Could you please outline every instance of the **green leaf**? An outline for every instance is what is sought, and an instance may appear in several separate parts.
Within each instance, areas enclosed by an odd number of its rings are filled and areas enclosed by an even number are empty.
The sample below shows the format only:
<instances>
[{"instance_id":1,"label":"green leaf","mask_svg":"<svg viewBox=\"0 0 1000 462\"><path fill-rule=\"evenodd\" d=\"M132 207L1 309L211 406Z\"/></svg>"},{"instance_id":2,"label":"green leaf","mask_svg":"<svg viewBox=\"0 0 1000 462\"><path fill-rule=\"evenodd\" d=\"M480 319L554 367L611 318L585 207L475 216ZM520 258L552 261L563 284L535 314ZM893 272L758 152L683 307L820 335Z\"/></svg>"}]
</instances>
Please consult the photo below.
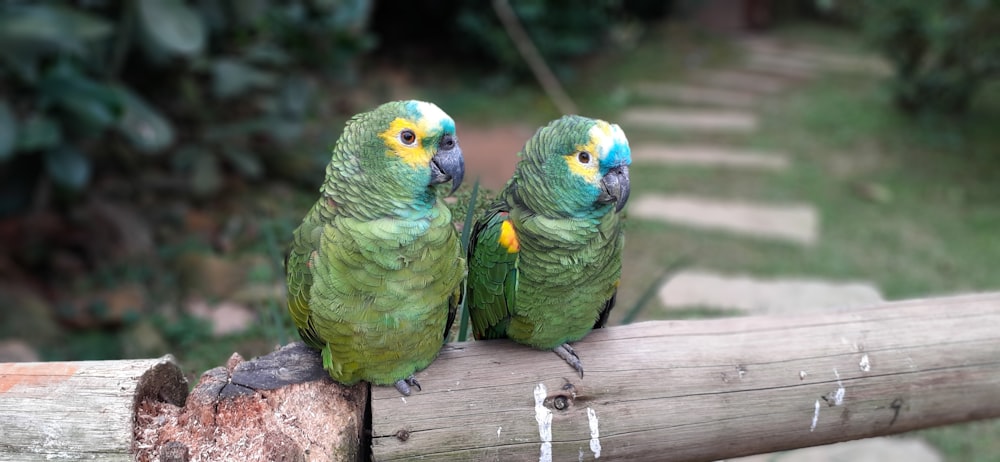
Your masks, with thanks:
<instances>
[{"instance_id":1,"label":"green leaf","mask_svg":"<svg viewBox=\"0 0 1000 462\"><path fill-rule=\"evenodd\" d=\"M271 117L268 122L262 125L261 132L267 135L273 140L278 143L285 144L289 144L299 139L302 135L305 129L305 124L298 119L288 119Z\"/></svg>"},{"instance_id":2,"label":"green leaf","mask_svg":"<svg viewBox=\"0 0 1000 462\"><path fill-rule=\"evenodd\" d=\"M269 88L274 86L278 78L272 73L260 70L252 66L235 59L227 58L220 58L212 63L213 87L213 94L218 98L223 99L238 96L248 91L259 88Z\"/></svg>"},{"instance_id":3,"label":"green leaf","mask_svg":"<svg viewBox=\"0 0 1000 462\"><path fill-rule=\"evenodd\" d=\"M175 136L172 124L164 115L138 95L126 87L118 85L117 89L124 107L124 112L117 125L117 129L139 150L145 153L157 153L168 147L174 142Z\"/></svg>"},{"instance_id":4,"label":"green leaf","mask_svg":"<svg viewBox=\"0 0 1000 462\"><path fill-rule=\"evenodd\" d=\"M47 73L40 82L39 88L42 98L51 101L75 116L90 130L99 131L115 123L118 119L122 112L122 104L120 95L113 87L93 80L81 72L79 68L67 60L62 60Z\"/></svg>"},{"instance_id":5,"label":"green leaf","mask_svg":"<svg viewBox=\"0 0 1000 462\"><path fill-rule=\"evenodd\" d=\"M56 51L67 52L78 55L84 53L87 43L109 37L113 30L112 24L100 17L65 7L55 6L37 2L20 7L7 8L0 17L0 50L5 50L0 53L6 54L13 50L24 52L29 50L38 53Z\"/></svg>"},{"instance_id":6,"label":"green leaf","mask_svg":"<svg viewBox=\"0 0 1000 462\"><path fill-rule=\"evenodd\" d=\"M89 180L91 173L90 163L84 154L71 145L62 145L46 152L45 159L46 169L50 177L59 185L75 190L81 190Z\"/></svg>"},{"instance_id":7,"label":"green leaf","mask_svg":"<svg viewBox=\"0 0 1000 462\"><path fill-rule=\"evenodd\" d=\"M0 99L0 161L4 161L12 155L17 143L17 132L18 134L17 120L6 101Z\"/></svg>"},{"instance_id":8,"label":"green leaf","mask_svg":"<svg viewBox=\"0 0 1000 462\"><path fill-rule=\"evenodd\" d=\"M193 160L191 182L190 182L192 193L197 196L204 197L209 196L219 191L222 186L222 177L219 170L218 159L208 151L202 151L204 152Z\"/></svg>"},{"instance_id":9,"label":"green leaf","mask_svg":"<svg viewBox=\"0 0 1000 462\"><path fill-rule=\"evenodd\" d=\"M245 48L241 55L247 62L269 66L283 66L289 64L293 59L286 50L272 43L266 42L260 42L249 45Z\"/></svg>"},{"instance_id":10,"label":"green leaf","mask_svg":"<svg viewBox=\"0 0 1000 462\"><path fill-rule=\"evenodd\" d=\"M136 4L140 27L150 44L154 46L160 51L175 55L192 56L199 53L204 49L206 40L206 29L202 19L195 10L189 7L181 0L138 0Z\"/></svg>"},{"instance_id":11,"label":"green leaf","mask_svg":"<svg viewBox=\"0 0 1000 462\"><path fill-rule=\"evenodd\" d=\"M54 148L62 142L62 133L59 124L51 118L42 114L34 114L25 120L17 135L17 151L30 151Z\"/></svg>"},{"instance_id":12,"label":"green leaf","mask_svg":"<svg viewBox=\"0 0 1000 462\"><path fill-rule=\"evenodd\" d=\"M222 154L231 165L244 176L253 179L257 179L261 177L263 172L263 168L259 159L251 152L233 147L224 147L221 151Z\"/></svg>"}]
</instances>

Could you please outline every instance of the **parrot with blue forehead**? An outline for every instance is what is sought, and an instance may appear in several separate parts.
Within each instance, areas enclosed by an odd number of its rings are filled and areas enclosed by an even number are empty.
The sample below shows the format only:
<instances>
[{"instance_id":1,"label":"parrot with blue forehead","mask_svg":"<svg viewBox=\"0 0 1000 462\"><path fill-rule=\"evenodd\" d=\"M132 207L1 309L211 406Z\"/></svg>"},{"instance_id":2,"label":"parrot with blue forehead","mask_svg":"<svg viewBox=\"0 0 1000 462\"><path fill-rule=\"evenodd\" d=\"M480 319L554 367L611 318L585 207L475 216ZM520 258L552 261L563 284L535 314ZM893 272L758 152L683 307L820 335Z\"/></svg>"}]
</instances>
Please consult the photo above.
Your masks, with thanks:
<instances>
[{"instance_id":1,"label":"parrot with blue forehead","mask_svg":"<svg viewBox=\"0 0 1000 462\"><path fill-rule=\"evenodd\" d=\"M469 265L466 302L476 339L506 338L539 349L552 350L583 375L583 364L569 343L581 339L593 329L603 327L614 304L621 273L621 256L624 240L622 211L630 195L629 168L631 157L628 141L619 126L607 122L569 114L536 131L524 147L514 174L483 217L477 221L471 234L468 253Z\"/></svg>"},{"instance_id":2,"label":"parrot with blue forehead","mask_svg":"<svg viewBox=\"0 0 1000 462\"><path fill-rule=\"evenodd\" d=\"M452 118L434 104L418 101L394 101L350 118L333 148L319 198L294 232L286 264L288 310L304 343L321 351L323 367L334 380L348 386L362 380L378 385L394 385L405 396L420 385L412 375L432 363L442 346L460 301L466 265L449 209L437 197L435 185L452 182L451 193L461 184L464 173L464 161Z\"/></svg>"}]
</instances>

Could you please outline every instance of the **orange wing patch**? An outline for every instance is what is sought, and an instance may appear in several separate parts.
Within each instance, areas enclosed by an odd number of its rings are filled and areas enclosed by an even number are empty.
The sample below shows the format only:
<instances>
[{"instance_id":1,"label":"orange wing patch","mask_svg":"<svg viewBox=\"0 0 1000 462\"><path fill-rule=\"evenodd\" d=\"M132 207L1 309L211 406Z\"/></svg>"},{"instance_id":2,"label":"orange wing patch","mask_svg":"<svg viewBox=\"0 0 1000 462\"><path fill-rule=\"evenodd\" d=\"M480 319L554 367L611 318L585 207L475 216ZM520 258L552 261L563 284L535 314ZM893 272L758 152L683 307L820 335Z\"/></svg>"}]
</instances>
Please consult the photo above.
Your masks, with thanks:
<instances>
[{"instance_id":1,"label":"orange wing patch","mask_svg":"<svg viewBox=\"0 0 1000 462\"><path fill-rule=\"evenodd\" d=\"M509 253L517 253L519 250L519 242L514 228L510 220L504 220L501 225L501 232L498 241L507 251Z\"/></svg>"}]
</instances>

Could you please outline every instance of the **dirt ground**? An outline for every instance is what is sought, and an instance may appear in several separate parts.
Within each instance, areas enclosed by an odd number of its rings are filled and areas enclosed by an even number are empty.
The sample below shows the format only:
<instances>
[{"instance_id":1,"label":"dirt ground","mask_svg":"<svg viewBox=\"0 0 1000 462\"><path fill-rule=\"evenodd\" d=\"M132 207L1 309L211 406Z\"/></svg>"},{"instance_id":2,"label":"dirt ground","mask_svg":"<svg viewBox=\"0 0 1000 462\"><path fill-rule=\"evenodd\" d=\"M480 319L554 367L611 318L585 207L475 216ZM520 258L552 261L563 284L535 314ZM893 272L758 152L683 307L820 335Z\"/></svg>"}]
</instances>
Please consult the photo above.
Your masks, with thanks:
<instances>
[{"instance_id":1,"label":"dirt ground","mask_svg":"<svg viewBox=\"0 0 1000 462\"><path fill-rule=\"evenodd\" d=\"M462 148L466 164L465 181L471 184L478 178L482 187L498 192L510 177L518 160L517 154L537 128L525 125L503 125L486 127L476 126L459 126L457 132L460 144Z\"/></svg>"}]
</instances>

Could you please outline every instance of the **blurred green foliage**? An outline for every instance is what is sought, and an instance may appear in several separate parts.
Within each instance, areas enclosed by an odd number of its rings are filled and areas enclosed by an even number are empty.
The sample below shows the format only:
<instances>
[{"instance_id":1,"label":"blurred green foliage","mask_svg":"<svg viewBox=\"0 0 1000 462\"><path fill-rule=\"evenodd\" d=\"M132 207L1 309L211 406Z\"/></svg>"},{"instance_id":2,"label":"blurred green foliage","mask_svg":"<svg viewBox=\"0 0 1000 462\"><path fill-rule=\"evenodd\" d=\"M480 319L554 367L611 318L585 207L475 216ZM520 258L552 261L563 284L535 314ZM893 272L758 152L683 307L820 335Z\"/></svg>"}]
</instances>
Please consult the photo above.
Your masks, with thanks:
<instances>
[{"instance_id":1,"label":"blurred green foliage","mask_svg":"<svg viewBox=\"0 0 1000 462\"><path fill-rule=\"evenodd\" d=\"M498 17L493 5L495 0L441 0L421 5L421 11L430 21L413 21L411 10L390 2L377 3L374 15L373 30L379 37L381 49L392 52L394 58L406 56L401 51L417 45L426 49L414 55L425 65L429 59L435 61L460 60L463 67L481 69L493 77L495 85L506 86L515 80L532 78L528 68ZM562 79L573 79L574 61L615 45L633 45L641 33L645 22L659 20L670 13L672 2L657 0L507 0L538 51Z\"/></svg>"},{"instance_id":2,"label":"blurred green foliage","mask_svg":"<svg viewBox=\"0 0 1000 462\"><path fill-rule=\"evenodd\" d=\"M304 121L314 106L317 76L338 82L356 79L355 57L375 44L366 30L371 8L370 0L218 0L54 1L41 2L2 0L0 4L0 117L0 163L5 181L4 197L30 198L37 186L31 179L47 178L69 194L83 190L100 167L143 164L143 158L170 153L168 165L196 196L217 192L223 165L251 179L263 175L267 150L293 142L302 134ZM0 205L0 216L16 212L30 201L6 199Z\"/></svg>"},{"instance_id":3,"label":"blurred green foliage","mask_svg":"<svg viewBox=\"0 0 1000 462\"><path fill-rule=\"evenodd\" d=\"M867 36L893 64L895 73L891 87L896 105L908 112L964 113L984 82L1000 74L1000 0L863 0L858 16L862 29Z\"/></svg>"}]
</instances>

